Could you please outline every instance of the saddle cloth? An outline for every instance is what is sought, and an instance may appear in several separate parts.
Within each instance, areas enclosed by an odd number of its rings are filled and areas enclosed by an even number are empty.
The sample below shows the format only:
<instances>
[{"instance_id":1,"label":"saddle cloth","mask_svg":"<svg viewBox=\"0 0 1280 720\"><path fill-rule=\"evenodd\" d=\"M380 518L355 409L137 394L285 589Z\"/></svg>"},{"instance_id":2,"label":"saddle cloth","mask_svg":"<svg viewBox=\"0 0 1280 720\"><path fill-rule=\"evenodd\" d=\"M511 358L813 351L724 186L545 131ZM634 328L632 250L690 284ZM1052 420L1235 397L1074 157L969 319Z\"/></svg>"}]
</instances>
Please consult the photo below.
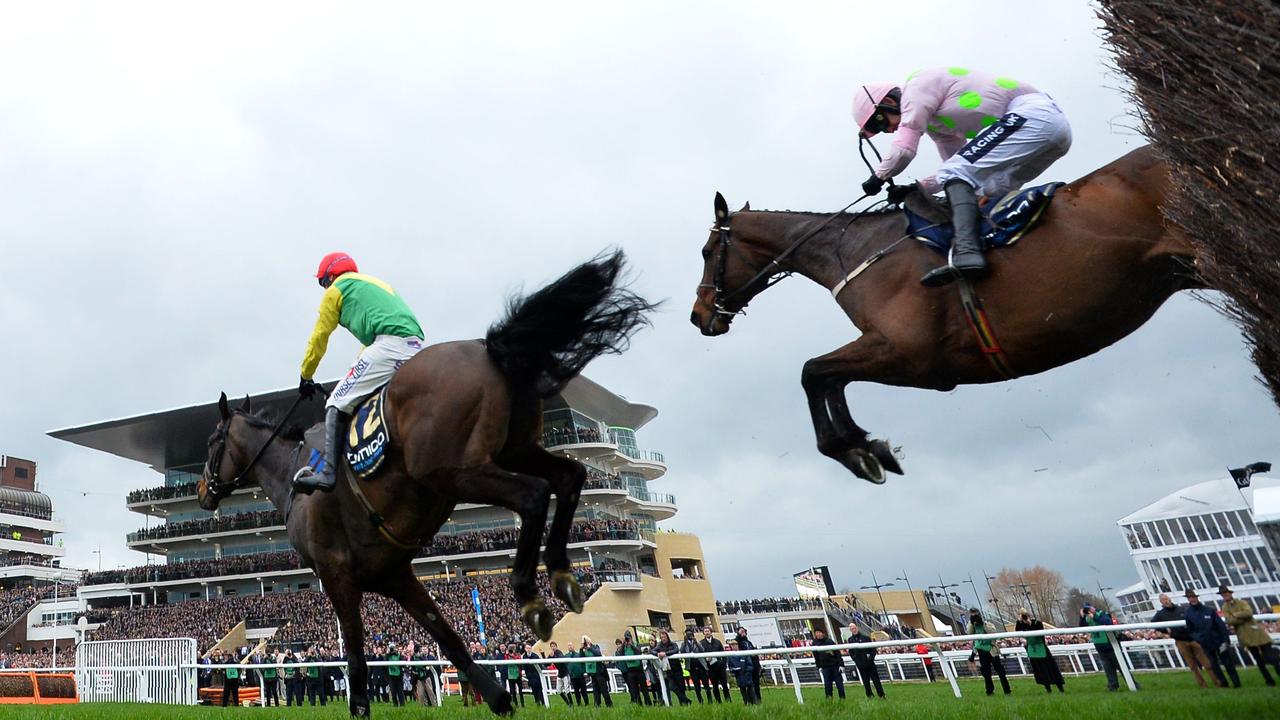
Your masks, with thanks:
<instances>
[{"instance_id":1,"label":"saddle cloth","mask_svg":"<svg viewBox=\"0 0 1280 720\"><path fill-rule=\"evenodd\" d=\"M1048 206L1056 191L1064 183L1054 182L1011 193L998 200L988 200L980 209L980 237L986 249L1011 245L1032 229ZM955 228L949 223L939 225L905 207L904 212L907 218L907 234L942 253L949 252Z\"/></svg>"},{"instance_id":2,"label":"saddle cloth","mask_svg":"<svg viewBox=\"0 0 1280 720\"><path fill-rule=\"evenodd\" d=\"M386 398L387 386L385 385L376 392L360 401L350 420L340 452L357 478L364 479L371 477L381 468L386 458L386 452L393 440L386 409ZM324 424L318 424L306 432L306 445L311 449L307 464L318 472L324 466L323 453Z\"/></svg>"}]
</instances>

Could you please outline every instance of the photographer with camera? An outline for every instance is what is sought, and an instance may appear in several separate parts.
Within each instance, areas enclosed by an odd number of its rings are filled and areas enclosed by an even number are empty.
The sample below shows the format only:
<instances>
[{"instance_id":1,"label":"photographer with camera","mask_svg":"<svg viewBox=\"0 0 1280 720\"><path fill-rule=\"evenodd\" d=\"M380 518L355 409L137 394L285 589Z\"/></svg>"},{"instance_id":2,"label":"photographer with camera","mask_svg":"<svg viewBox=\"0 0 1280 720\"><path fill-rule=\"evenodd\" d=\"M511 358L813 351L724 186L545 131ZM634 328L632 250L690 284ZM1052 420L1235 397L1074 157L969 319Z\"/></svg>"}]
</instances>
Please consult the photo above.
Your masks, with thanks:
<instances>
[{"instance_id":1,"label":"photographer with camera","mask_svg":"<svg viewBox=\"0 0 1280 720\"><path fill-rule=\"evenodd\" d=\"M1118 673L1119 669L1119 659L1116 653L1115 643L1117 639L1109 632L1091 632L1090 638L1102 664L1107 680L1108 691L1115 691L1119 689ZM1106 626L1114 624L1112 617L1107 611L1098 609L1090 603L1085 603L1082 607L1080 613L1080 626Z\"/></svg>"},{"instance_id":2,"label":"photographer with camera","mask_svg":"<svg viewBox=\"0 0 1280 720\"><path fill-rule=\"evenodd\" d=\"M1061 671L1048 647L1044 637L1027 637L1025 647L1036 684L1042 685L1047 693L1051 693L1051 688L1056 685L1060 692L1065 692L1064 681ZM1016 632L1044 630L1043 622L1032 616L1027 608L1019 608L1019 620L1015 624Z\"/></svg>"},{"instance_id":3,"label":"photographer with camera","mask_svg":"<svg viewBox=\"0 0 1280 720\"><path fill-rule=\"evenodd\" d=\"M992 677L993 668L999 678L1004 694L1011 694L1011 690L999 652L993 641L988 639L982 639L973 641L973 648L969 660L971 664L977 659L984 682L986 693L989 697L994 694L994 685ZM986 626L981 614L977 608L970 608L969 614L970 630L971 634L986 634L991 632Z\"/></svg>"}]
</instances>

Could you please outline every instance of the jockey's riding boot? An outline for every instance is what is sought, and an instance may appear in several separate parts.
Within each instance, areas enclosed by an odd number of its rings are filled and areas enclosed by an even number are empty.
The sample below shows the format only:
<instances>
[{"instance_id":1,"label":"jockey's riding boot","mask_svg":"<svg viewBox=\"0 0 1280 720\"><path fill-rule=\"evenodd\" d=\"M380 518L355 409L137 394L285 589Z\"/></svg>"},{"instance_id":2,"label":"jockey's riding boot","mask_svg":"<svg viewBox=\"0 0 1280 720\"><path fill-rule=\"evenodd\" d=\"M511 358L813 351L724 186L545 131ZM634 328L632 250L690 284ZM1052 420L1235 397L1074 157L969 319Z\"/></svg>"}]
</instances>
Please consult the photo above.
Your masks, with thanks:
<instances>
[{"instance_id":1,"label":"jockey's riding boot","mask_svg":"<svg viewBox=\"0 0 1280 720\"><path fill-rule=\"evenodd\" d=\"M318 472L299 472L292 481L296 492L308 495L318 489L325 492L332 491L336 484L336 474L338 458L338 441L343 415L337 407L326 407L324 447L323 449L324 461L322 469Z\"/></svg>"},{"instance_id":2,"label":"jockey's riding boot","mask_svg":"<svg viewBox=\"0 0 1280 720\"><path fill-rule=\"evenodd\" d=\"M979 233L979 211L974 188L963 180L950 180L944 188L951 208L954 233L949 265L931 271L922 278L921 283L929 287L938 287L953 282L959 274L970 280L985 276L989 268L983 255Z\"/></svg>"}]
</instances>

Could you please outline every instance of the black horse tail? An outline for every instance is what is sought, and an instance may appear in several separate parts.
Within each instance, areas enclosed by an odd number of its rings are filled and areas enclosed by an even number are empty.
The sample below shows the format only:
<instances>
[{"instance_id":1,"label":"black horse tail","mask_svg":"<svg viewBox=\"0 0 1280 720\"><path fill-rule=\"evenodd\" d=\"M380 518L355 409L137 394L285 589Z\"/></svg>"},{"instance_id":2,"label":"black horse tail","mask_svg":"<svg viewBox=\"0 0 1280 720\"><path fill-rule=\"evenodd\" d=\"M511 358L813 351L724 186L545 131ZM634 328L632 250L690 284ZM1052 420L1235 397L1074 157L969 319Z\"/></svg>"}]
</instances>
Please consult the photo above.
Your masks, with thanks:
<instances>
[{"instance_id":1,"label":"black horse tail","mask_svg":"<svg viewBox=\"0 0 1280 720\"><path fill-rule=\"evenodd\" d=\"M514 389L530 389L542 399L556 394L592 360L605 353L619 354L627 348L632 334L650 322L645 314L657 307L618 283L625 267L625 256L621 250L602 255L573 269L552 283L528 296L514 298L509 301L505 318L490 327L486 336L487 351Z\"/></svg>"}]
</instances>

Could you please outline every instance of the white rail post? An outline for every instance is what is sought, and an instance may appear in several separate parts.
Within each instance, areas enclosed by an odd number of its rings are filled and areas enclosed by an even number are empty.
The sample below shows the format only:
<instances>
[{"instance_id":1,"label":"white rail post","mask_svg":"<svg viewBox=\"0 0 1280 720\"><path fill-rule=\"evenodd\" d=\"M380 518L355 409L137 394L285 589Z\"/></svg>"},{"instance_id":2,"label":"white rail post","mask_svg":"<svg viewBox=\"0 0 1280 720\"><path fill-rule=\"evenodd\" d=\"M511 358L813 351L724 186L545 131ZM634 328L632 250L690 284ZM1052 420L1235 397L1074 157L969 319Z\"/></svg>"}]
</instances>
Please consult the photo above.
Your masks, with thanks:
<instances>
[{"instance_id":1,"label":"white rail post","mask_svg":"<svg viewBox=\"0 0 1280 720\"><path fill-rule=\"evenodd\" d=\"M648 662L652 663L655 673L658 677L661 696L664 706L670 706L670 699L665 674L655 660Z\"/></svg>"},{"instance_id":2,"label":"white rail post","mask_svg":"<svg viewBox=\"0 0 1280 720\"><path fill-rule=\"evenodd\" d=\"M1114 650L1117 663L1130 692L1136 692L1138 688L1133 678L1125 651L1120 642L1115 632L1107 632L1106 635Z\"/></svg>"},{"instance_id":3,"label":"white rail post","mask_svg":"<svg viewBox=\"0 0 1280 720\"><path fill-rule=\"evenodd\" d=\"M957 682L954 671L942 650L935 644L934 651L938 652L939 661L945 676L949 682L954 694L955 698L961 698L962 694Z\"/></svg>"},{"instance_id":4,"label":"white rail post","mask_svg":"<svg viewBox=\"0 0 1280 720\"><path fill-rule=\"evenodd\" d=\"M791 676L792 682L798 703L803 705L804 701L798 676L797 667L794 662L793 655L787 654L787 661Z\"/></svg>"}]
</instances>

